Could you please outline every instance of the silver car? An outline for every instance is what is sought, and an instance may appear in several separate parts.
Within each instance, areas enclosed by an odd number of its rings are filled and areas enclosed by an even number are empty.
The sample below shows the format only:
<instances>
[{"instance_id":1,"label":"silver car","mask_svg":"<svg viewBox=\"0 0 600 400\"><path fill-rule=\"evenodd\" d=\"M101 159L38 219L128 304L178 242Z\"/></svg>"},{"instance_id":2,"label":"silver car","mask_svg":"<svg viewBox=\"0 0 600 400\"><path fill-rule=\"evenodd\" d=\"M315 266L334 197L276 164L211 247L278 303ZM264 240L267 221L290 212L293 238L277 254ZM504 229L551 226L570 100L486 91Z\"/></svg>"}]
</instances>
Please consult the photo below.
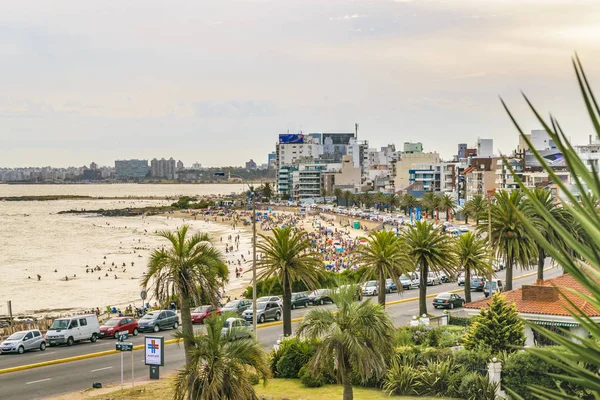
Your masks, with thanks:
<instances>
[{"instance_id":1,"label":"silver car","mask_svg":"<svg viewBox=\"0 0 600 400\"><path fill-rule=\"evenodd\" d=\"M26 351L38 349L44 351L46 347L45 341L40 331L36 329L36 330L20 331L13 334L0 344L0 353L16 353L21 354Z\"/></svg>"},{"instance_id":2,"label":"silver car","mask_svg":"<svg viewBox=\"0 0 600 400\"><path fill-rule=\"evenodd\" d=\"M251 331L248 322L240 318L227 318L222 328L221 336L226 337L231 341L241 339L247 338L251 338Z\"/></svg>"}]
</instances>

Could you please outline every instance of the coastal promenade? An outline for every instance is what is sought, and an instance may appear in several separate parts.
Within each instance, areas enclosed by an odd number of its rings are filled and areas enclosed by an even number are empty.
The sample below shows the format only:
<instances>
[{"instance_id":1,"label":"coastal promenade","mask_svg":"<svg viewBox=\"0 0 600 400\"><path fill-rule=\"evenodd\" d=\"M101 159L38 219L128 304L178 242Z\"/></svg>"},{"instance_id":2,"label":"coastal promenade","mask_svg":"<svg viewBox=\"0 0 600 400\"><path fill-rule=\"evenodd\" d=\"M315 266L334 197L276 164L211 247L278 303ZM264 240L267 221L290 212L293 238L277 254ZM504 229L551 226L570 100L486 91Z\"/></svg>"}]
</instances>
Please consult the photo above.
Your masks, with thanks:
<instances>
[{"instance_id":1,"label":"coastal promenade","mask_svg":"<svg viewBox=\"0 0 600 400\"><path fill-rule=\"evenodd\" d=\"M65 393L83 390L91 387L93 382L100 382L104 385L117 383L120 379L120 356L115 354L64 363L2 374L3 369L34 364L46 361L56 360L115 349L115 342L112 338L92 343L83 343L71 347L49 348L44 352L33 352L22 355L0 355L0 385L3 389L0 395L1 399L29 399L46 398ZM386 309L396 326L406 325L418 311L418 290L412 289L400 294L395 293L387 295L386 299L389 304ZM184 363L183 347L177 344L169 344L166 349L166 365L161 370L161 375L182 367ZM259 340L265 349L271 348L281 336L282 328L279 324L268 323L258 329ZM134 350L135 375L137 379L144 380L148 379L148 367L143 364L143 352ZM535 282L535 270L522 272L517 269L514 287ZM459 290L463 292L463 288L453 282L428 288L428 294ZM131 354L125 354L125 379L131 386ZM545 273L548 278L559 276L563 271L559 268L551 268ZM294 310L291 318L299 318L312 308ZM143 334L130 340L135 345L142 344ZM430 314L438 315L442 312L431 307L431 300L428 300ZM483 298L483 294L479 292L473 292L473 301ZM160 332L166 339L171 338L173 331ZM500 271L497 275L503 280L506 271ZM197 329L202 330L202 326L198 324ZM461 313L458 308L454 313ZM336 307L331 305L322 307Z\"/></svg>"}]
</instances>

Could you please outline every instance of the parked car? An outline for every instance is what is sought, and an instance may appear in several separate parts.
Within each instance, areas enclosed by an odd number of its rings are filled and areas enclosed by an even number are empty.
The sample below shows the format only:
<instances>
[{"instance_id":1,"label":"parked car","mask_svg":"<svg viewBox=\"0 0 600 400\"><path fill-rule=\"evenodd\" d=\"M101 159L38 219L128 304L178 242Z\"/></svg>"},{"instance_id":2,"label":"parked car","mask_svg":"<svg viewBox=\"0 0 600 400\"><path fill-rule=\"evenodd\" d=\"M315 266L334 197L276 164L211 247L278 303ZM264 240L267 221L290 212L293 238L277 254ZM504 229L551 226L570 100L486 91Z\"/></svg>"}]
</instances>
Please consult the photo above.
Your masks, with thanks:
<instances>
[{"instance_id":1,"label":"parked car","mask_svg":"<svg viewBox=\"0 0 600 400\"><path fill-rule=\"evenodd\" d=\"M465 282L465 273L463 272L464 273L460 273L457 279L458 286L464 286Z\"/></svg>"},{"instance_id":2,"label":"parked car","mask_svg":"<svg viewBox=\"0 0 600 400\"><path fill-rule=\"evenodd\" d=\"M326 302L334 303L331 297L331 290L329 289L318 289L308 294L309 303L313 305L317 304L322 305Z\"/></svg>"},{"instance_id":3,"label":"parked car","mask_svg":"<svg viewBox=\"0 0 600 400\"><path fill-rule=\"evenodd\" d=\"M155 311L147 313L138 321L138 327L139 331L144 332L150 331L151 332L159 332L160 330L174 328L172 329L177 329L179 325L179 319L178 315L174 312L170 310L163 310L161 311Z\"/></svg>"},{"instance_id":4,"label":"parked car","mask_svg":"<svg viewBox=\"0 0 600 400\"><path fill-rule=\"evenodd\" d=\"M505 291L505 287L503 284L502 280L498 279L492 279L491 284L492 282L492 293L500 293ZM484 289L483 289L485 297L488 297L489 295L490 282L489 280L485 282L485 284Z\"/></svg>"},{"instance_id":5,"label":"parked car","mask_svg":"<svg viewBox=\"0 0 600 400\"><path fill-rule=\"evenodd\" d=\"M132 317L119 317L115 318L112 318L103 323L100 327L100 338L108 337L112 337L117 338L119 332L126 332L134 336L138 336L138 322Z\"/></svg>"},{"instance_id":6,"label":"parked car","mask_svg":"<svg viewBox=\"0 0 600 400\"><path fill-rule=\"evenodd\" d=\"M433 300L434 308L448 308L452 309L456 307L462 307L465 301L459 295L451 293L439 293Z\"/></svg>"},{"instance_id":7,"label":"parked car","mask_svg":"<svg viewBox=\"0 0 600 400\"><path fill-rule=\"evenodd\" d=\"M445 283L450 282L450 277L444 272L440 272L439 275L442 283Z\"/></svg>"},{"instance_id":8,"label":"parked car","mask_svg":"<svg viewBox=\"0 0 600 400\"><path fill-rule=\"evenodd\" d=\"M343 291L341 290L352 290L353 292L353 300L356 301L361 301L362 299L362 289L360 285L356 284L352 284L348 285L343 285L339 286L336 290L338 293Z\"/></svg>"},{"instance_id":9,"label":"parked car","mask_svg":"<svg viewBox=\"0 0 600 400\"><path fill-rule=\"evenodd\" d=\"M46 348L46 343L40 331L36 329L33 330L21 331L13 333L4 341L0 345L0 354L11 353L16 353L21 354L27 351L38 349L43 352Z\"/></svg>"},{"instance_id":10,"label":"parked car","mask_svg":"<svg viewBox=\"0 0 600 400\"><path fill-rule=\"evenodd\" d=\"M386 293L390 293L395 292L398 290L396 283L390 278L389 278L387 279L386 280L386 286L385 284L386 289Z\"/></svg>"},{"instance_id":11,"label":"parked car","mask_svg":"<svg viewBox=\"0 0 600 400\"><path fill-rule=\"evenodd\" d=\"M442 284L441 276L440 275L436 273L430 272L427 277L427 285L429 286L433 286L437 284L440 285Z\"/></svg>"},{"instance_id":12,"label":"parked car","mask_svg":"<svg viewBox=\"0 0 600 400\"><path fill-rule=\"evenodd\" d=\"M222 313L226 313L228 312L232 313L236 313L240 315L246 310L252 306L252 302L249 300L241 299L243 300L234 300L229 302L221 309Z\"/></svg>"},{"instance_id":13,"label":"parked car","mask_svg":"<svg viewBox=\"0 0 600 400\"><path fill-rule=\"evenodd\" d=\"M214 314L219 315L221 314L221 309L217 307L210 305L205 305L198 307L191 312L192 323L204 323L204 320Z\"/></svg>"},{"instance_id":14,"label":"parked car","mask_svg":"<svg viewBox=\"0 0 600 400\"><path fill-rule=\"evenodd\" d=\"M291 300L291 309L295 309L298 307L308 307L309 303L309 299L307 294L305 293L292 293Z\"/></svg>"},{"instance_id":15,"label":"parked car","mask_svg":"<svg viewBox=\"0 0 600 400\"><path fill-rule=\"evenodd\" d=\"M461 226L460 228L459 226L459 230L462 234L463 233L469 232L469 230L468 226Z\"/></svg>"},{"instance_id":16,"label":"parked car","mask_svg":"<svg viewBox=\"0 0 600 400\"><path fill-rule=\"evenodd\" d=\"M278 303L274 301L269 302L257 302L257 322L264 323L268 319L272 319L276 321L280 319L282 314L282 310ZM253 321L253 312L252 307L242 312L242 318L247 321Z\"/></svg>"},{"instance_id":17,"label":"parked car","mask_svg":"<svg viewBox=\"0 0 600 400\"><path fill-rule=\"evenodd\" d=\"M100 329L98 319L94 313L87 315L82 315L65 318L59 318L53 321L46 334L46 341L49 346L64 344L71 346L74 342L78 342L84 340L90 340L92 343L96 341L100 335Z\"/></svg>"},{"instance_id":18,"label":"parked car","mask_svg":"<svg viewBox=\"0 0 600 400\"><path fill-rule=\"evenodd\" d=\"M224 323L221 333L221 336L229 336L230 340L236 340L251 337L251 331L249 326L250 324L244 320L240 318L228 318Z\"/></svg>"},{"instance_id":19,"label":"parked car","mask_svg":"<svg viewBox=\"0 0 600 400\"><path fill-rule=\"evenodd\" d=\"M378 282L374 280L372 280L364 283L362 287L362 294L365 296L374 296L378 295Z\"/></svg>"},{"instance_id":20,"label":"parked car","mask_svg":"<svg viewBox=\"0 0 600 400\"><path fill-rule=\"evenodd\" d=\"M262 296L257 299L257 302L265 302L272 301L277 302L280 307L283 307L283 303L282 299L278 296Z\"/></svg>"},{"instance_id":21,"label":"parked car","mask_svg":"<svg viewBox=\"0 0 600 400\"><path fill-rule=\"evenodd\" d=\"M481 277L471 277L470 282L470 290L473 291L483 291L484 289L485 282L485 278Z\"/></svg>"},{"instance_id":22,"label":"parked car","mask_svg":"<svg viewBox=\"0 0 600 400\"><path fill-rule=\"evenodd\" d=\"M399 278L403 288L406 289L410 289L419 287L418 286L418 282L417 284L414 280L403 274Z\"/></svg>"}]
</instances>

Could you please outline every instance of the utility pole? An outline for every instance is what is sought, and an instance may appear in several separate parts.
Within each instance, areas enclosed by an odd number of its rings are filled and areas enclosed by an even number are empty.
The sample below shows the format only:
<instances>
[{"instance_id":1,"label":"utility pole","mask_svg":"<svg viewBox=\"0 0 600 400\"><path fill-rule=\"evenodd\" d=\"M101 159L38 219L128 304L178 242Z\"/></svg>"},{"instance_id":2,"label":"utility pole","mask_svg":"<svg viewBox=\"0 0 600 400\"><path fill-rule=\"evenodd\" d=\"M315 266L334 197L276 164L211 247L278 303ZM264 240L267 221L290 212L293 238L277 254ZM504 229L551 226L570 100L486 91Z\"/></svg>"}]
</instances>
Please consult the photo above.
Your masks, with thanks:
<instances>
[{"instance_id":1,"label":"utility pole","mask_svg":"<svg viewBox=\"0 0 600 400\"><path fill-rule=\"evenodd\" d=\"M488 203L488 239L490 248L490 252L492 249L492 239L491 230L492 232L491 225L491 192L493 191L488 191L487 195ZM490 261L489 282L489 294L491 297L492 293L492 289L493 263L492 257L490 257Z\"/></svg>"},{"instance_id":2,"label":"utility pole","mask_svg":"<svg viewBox=\"0 0 600 400\"><path fill-rule=\"evenodd\" d=\"M357 123L355 123L355 139L358 140L358 132L359 124Z\"/></svg>"},{"instance_id":3,"label":"utility pole","mask_svg":"<svg viewBox=\"0 0 600 400\"><path fill-rule=\"evenodd\" d=\"M253 264L252 271L253 293L253 330L256 341L257 339L257 289L256 266L256 242L257 238L256 227L256 211L255 202L256 194L253 187L251 190L252 200L252 211L253 215L252 219L253 243Z\"/></svg>"}]
</instances>

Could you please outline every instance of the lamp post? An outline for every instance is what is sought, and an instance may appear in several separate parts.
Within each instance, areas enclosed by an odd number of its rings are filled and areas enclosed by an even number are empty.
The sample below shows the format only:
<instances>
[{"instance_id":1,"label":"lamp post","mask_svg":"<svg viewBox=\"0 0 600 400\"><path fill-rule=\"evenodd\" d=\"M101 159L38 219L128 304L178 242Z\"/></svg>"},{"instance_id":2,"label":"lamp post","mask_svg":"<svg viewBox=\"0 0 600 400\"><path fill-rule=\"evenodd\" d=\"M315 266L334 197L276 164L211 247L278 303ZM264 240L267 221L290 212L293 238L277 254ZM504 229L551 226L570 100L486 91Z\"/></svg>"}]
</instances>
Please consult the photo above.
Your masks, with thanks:
<instances>
[{"instance_id":1,"label":"lamp post","mask_svg":"<svg viewBox=\"0 0 600 400\"><path fill-rule=\"evenodd\" d=\"M253 188L247 182L244 178L238 175L228 175L234 177L241 179L246 186L248 186L251 195L252 219L252 240L253 252L252 275L253 301L252 300L253 318L253 330L255 338L257 339L257 291L256 268L256 243L257 239L256 226L256 213L255 202L256 194ZM215 175L218 176L225 176L225 172L216 172Z\"/></svg>"},{"instance_id":2,"label":"lamp post","mask_svg":"<svg viewBox=\"0 0 600 400\"><path fill-rule=\"evenodd\" d=\"M491 219L491 204L492 196L496 190L488 190L487 194L488 206L488 238L490 249L492 249L492 237L491 233L492 231L491 226L492 228ZM493 262L490 256L490 261L489 284L489 296L492 296L492 292L493 286L492 282L493 270Z\"/></svg>"}]
</instances>

